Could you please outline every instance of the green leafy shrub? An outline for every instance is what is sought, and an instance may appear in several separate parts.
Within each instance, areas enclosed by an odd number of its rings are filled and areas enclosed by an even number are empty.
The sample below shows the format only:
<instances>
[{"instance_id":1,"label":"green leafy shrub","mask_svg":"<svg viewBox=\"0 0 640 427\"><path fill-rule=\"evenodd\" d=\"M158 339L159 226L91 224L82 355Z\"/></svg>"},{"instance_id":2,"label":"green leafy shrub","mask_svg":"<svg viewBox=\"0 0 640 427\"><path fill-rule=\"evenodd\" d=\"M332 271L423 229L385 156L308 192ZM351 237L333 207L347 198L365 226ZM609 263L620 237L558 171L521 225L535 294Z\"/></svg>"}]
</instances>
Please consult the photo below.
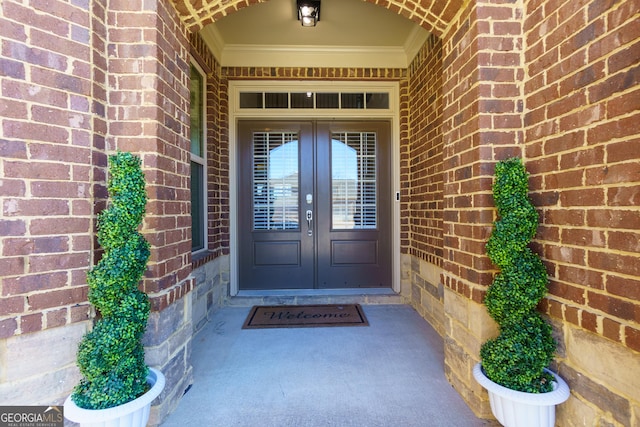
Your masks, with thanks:
<instances>
[{"instance_id":1,"label":"green leafy shrub","mask_svg":"<svg viewBox=\"0 0 640 427\"><path fill-rule=\"evenodd\" d=\"M140 158L128 153L119 152L109 157L109 172L108 191L111 199L109 207L98 215L98 241L104 250L103 257L95 267L88 272L89 300L96 308L101 316L92 330L83 337L78 349L77 362L83 378L73 391L72 398L75 404L84 409L104 409L119 405L135 399L147 391L146 377L149 372L144 360L144 350L141 340L146 328L150 307L147 296L137 288L145 270L150 253L149 244L137 230L144 216L147 199Z\"/></svg>"},{"instance_id":2,"label":"green leafy shrub","mask_svg":"<svg viewBox=\"0 0 640 427\"><path fill-rule=\"evenodd\" d=\"M553 377L543 370L552 362L556 347L551 328L535 308L547 292L547 272L539 256L532 252L528 245L535 235L538 223L538 215L528 196L528 174L519 157L499 162L496 166L493 193L499 216L486 246L489 258L500 270L487 292L485 303L489 314L499 324L500 336L484 343L481 348L482 367L487 377L494 382L511 389L525 392L538 393L551 391Z\"/></svg>"}]
</instances>

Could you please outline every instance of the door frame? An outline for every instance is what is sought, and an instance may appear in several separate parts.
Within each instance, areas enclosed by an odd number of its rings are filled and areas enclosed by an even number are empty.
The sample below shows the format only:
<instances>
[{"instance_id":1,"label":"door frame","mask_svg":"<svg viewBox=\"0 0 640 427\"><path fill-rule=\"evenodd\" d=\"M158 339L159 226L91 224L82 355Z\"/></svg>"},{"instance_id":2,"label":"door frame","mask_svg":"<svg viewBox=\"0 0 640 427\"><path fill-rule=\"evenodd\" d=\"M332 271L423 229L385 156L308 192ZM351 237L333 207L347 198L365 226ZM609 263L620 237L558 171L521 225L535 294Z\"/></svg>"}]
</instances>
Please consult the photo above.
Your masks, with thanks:
<instances>
[{"instance_id":1,"label":"door frame","mask_svg":"<svg viewBox=\"0 0 640 427\"><path fill-rule=\"evenodd\" d=\"M238 296L239 290L238 211L238 168L237 128L239 119L272 120L276 121L289 120L362 120L373 119L390 121L391 131L391 149L392 233L391 263L392 267L392 290L399 294L401 290L400 213L400 131L399 82L307 81L255 81L229 81L229 164L230 230L230 269L229 273L230 285L230 296ZM260 109L240 109L240 92L347 92L351 91L368 92L383 92L389 94L389 109L366 110L346 109L342 110L332 109L314 109L310 110L294 109L280 109L276 110ZM359 289L360 294L364 291Z\"/></svg>"}]
</instances>

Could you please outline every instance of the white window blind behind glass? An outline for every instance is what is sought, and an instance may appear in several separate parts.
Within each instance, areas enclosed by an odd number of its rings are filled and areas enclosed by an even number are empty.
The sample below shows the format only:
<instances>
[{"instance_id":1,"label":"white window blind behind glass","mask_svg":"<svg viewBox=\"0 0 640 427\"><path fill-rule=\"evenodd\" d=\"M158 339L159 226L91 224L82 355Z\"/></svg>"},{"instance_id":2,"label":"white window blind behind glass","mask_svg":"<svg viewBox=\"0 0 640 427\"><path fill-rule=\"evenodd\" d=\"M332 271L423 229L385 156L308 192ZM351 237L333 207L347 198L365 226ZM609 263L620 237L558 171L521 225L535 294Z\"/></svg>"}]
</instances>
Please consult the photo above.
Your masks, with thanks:
<instances>
[{"instance_id":1,"label":"white window blind behind glass","mask_svg":"<svg viewBox=\"0 0 640 427\"><path fill-rule=\"evenodd\" d=\"M299 182L298 137L297 133L277 132L255 132L253 136L254 156L253 163L253 224L254 230L275 230L298 229L299 217Z\"/></svg>"},{"instance_id":2,"label":"white window blind behind glass","mask_svg":"<svg viewBox=\"0 0 640 427\"><path fill-rule=\"evenodd\" d=\"M375 229L377 225L377 197L376 174L376 134L372 132L338 132L332 134L331 175L332 201L332 229Z\"/></svg>"}]
</instances>

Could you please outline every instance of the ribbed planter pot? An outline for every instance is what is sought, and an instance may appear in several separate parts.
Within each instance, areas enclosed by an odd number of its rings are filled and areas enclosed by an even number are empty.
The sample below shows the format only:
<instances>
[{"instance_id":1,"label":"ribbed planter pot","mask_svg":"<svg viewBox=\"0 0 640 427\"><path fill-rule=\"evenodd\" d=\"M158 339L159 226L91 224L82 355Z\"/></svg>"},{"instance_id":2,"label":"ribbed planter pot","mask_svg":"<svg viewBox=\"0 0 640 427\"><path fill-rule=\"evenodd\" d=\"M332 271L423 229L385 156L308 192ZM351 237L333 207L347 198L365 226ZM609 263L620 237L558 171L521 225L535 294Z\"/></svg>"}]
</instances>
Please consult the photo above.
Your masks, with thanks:
<instances>
[{"instance_id":1,"label":"ribbed planter pot","mask_svg":"<svg viewBox=\"0 0 640 427\"><path fill-rule=\"evenodd\" d=\"M555 379L554 390L546 393L529 393L512 390L495 383L485 376L480 364L476 364L473 370L473 374L477 382L488 391L491 409L494 416L505 427L555 427L555 407L569 398L570 392L569 387L563 379L551 371L546 370L553 375Z\"/></svg>"},{"instance_id":2,"label":"ribbed planter pot","mask_svg":"<svg viewBox=\"0 0 640 427\"><path fill-rule=\"evenodd\" d=\"M64 416L69 420L78 423L82 427L146 427L149 418L151 403L162 391L165 385L165 377L161 372L153 368L149 368L149 373L146 379L151 388L148 392L136 399L119 406L105 409L92 410L78 407L72 400L70 395L64 402Z\"/></svg>"}]
</instances>

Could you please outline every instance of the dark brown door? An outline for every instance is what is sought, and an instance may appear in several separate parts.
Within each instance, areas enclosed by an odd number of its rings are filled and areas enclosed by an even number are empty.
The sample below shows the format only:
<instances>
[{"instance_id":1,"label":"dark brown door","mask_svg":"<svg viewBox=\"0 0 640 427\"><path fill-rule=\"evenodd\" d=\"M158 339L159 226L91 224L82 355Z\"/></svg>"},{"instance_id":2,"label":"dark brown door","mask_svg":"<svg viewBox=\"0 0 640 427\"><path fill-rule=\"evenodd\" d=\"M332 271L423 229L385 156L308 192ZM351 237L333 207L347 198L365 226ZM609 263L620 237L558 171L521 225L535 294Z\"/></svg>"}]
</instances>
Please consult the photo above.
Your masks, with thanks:
<instances>
[{"instance_id":1,"label":"dark brown door","mask_svg":"<svg viewBox=\"0 0 640 427\"><path fill-rule=\"evenodd\" d=\"M239 284L241 290L258 289L293 289L391 287L391 228L390 141L389 122L290 122L242 121L239 125L238 137L239 157Z\"/></svg>"}]
</instances>

